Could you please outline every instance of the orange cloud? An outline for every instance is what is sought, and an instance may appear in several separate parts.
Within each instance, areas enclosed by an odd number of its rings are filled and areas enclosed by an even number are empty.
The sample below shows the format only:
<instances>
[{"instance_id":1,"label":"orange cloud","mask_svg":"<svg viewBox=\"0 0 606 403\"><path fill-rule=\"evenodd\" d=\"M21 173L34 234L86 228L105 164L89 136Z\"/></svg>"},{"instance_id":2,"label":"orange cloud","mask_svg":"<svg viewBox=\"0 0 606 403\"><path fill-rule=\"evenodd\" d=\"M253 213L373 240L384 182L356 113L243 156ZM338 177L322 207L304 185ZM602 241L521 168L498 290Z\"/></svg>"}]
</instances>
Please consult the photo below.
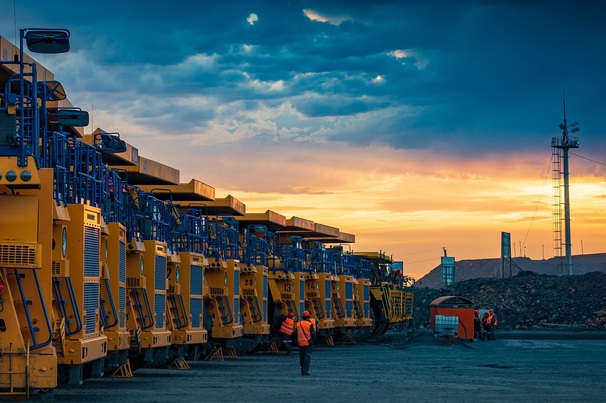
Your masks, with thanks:
<instances>
[{"instance_id":1,"label":"orange cloud","mask_svg":"<svg viewBox=\"0 0 606 403\"><path fill-rule=\"evenodd\" d=\"M457 259L500 257L500 235L502 231L511 233L513 255L537 259L553 257L552 181L549 166L551 149L547 146L543 155L521 154L462 159L421 150L396 150L385 147L353 147L334 142L319 144L296 144L240 142L222 145L186 147L170 152L171 145L165 142L162 151L153 158L180 169L182 182L195 178L215 187L217 196L233 195L245 203L249 212L263 212L270 209L288 217L297 216L335 227L356 235L355 251L381 250L404 262L406 272L417 279L439 264L443 246ZM603 224L606 219L606 181L592 174L571 174L571 202L573 254L603 252L605 244ZM575 160L575 171L591 171ZM157 148L148 141L151 152Z\"/></svg>"}]
</instances>

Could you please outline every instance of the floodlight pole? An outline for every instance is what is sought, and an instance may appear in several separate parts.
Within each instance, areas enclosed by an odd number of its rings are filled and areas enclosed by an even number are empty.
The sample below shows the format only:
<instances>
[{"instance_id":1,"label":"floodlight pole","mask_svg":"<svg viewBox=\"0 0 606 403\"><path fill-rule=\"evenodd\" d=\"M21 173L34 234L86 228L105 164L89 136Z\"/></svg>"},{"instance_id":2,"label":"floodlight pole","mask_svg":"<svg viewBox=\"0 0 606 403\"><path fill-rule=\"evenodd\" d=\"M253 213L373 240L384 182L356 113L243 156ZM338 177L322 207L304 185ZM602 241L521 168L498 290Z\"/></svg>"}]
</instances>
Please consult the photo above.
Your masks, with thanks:
<instances>
[{"instance_id":1,"label":"floodlight pole","mask_svg":"<svg viewBox=\"0 0 606 403\"><path fill-rule=\"evenodd\" d=\"M571 252L572 244L571 237L570 214L569 185L569 148L579 148L579 140L575 137L569 137L568 129L571 128L571 132L574 133L579 132L578 123L574 122L569 126L567 123L566 117L565 100L563 101L564 119L563 123L559 126L562 131L562 137L559 143L555 137L552 141L553 146L562 150L564 189L564 214L565 236L564 242L566 255L565 260L564 274L572 275L572 257Z\"/></svg>"},{"instance_id":2,"label":"floodlight pole","mask_svg":"<svg viewBox=\"0 0 606 403\"><path fill-rule=\"evenodd\" d=\"M569 187L569 179L568 154L569 147L563 147L563 168L564 190L564 204L565 236L565 251L566 255L565 266L565 273L572 276L572 266L571 247L572 243L571 239L570 216ZM566 134L566 129L563 130Z\"/></svg>"}]
</instances>

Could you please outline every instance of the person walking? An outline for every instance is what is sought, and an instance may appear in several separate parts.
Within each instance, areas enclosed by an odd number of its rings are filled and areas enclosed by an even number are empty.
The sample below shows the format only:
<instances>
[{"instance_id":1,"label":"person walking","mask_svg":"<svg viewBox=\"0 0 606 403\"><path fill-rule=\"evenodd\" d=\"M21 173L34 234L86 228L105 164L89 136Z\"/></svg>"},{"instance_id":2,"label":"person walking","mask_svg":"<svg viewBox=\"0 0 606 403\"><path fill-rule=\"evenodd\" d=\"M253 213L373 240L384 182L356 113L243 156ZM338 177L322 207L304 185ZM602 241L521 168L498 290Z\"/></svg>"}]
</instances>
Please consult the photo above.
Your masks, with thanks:
<instances>
[{"instance_id":1,"label":"person walking","mask_svg":"<svg viewBox=\"0 0 606 403\"><path fill-rule=\"evenodd\" d=\"M302 313L302 320L298 322L296 326L297 332L297 339L299 347L299 356L302 376L309 376L309 370L314 340L315 340L316 332L314 325L310 321L311 316L308 310Z\"/></svg>"},{"instance_id":2,"label":"person walking","mask_svg":"<svg viewBox=\"0 0 606 403\"><path fill-rule=\"evenodd\" d=\"M292 335L294 331L294 315L290 310L282 323L279 331L282 335L282 344L286 350L286 356L290 355L292 351Z\"/></svg>"}]
</instances>

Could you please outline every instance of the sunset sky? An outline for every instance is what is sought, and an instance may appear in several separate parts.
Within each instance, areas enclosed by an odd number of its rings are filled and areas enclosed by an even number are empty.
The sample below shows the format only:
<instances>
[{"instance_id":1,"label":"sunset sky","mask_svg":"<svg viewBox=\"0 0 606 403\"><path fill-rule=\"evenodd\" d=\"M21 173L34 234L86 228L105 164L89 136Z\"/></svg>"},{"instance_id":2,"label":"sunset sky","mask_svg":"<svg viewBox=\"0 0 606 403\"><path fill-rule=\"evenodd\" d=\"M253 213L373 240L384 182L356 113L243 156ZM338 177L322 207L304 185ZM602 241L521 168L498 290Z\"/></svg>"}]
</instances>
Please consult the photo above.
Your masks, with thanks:
<instances>
[{"instance_id":1,"label":"sunset sky","mask_svg":"<svg viewBox=\"0 0 606 403\"><path fill-rule=\"evenodd\" d=\"M194 178L214 187L218 198L231 194L246 204L247 212L275 211L287 217L300 216L356 235L353 251L383 251L404 262L405 273L418 279L438 265L444 249L457 260L500 257L500 232L511 232L513 255L539 259L553 257L551 137L560 137L564 96L568 123L579 121L580 148L570 151L572 254L606 252L606 7L599 1L353 1L339 0L305 1L182 1L126 0L92 1L0 0L0 35L14 43L20 28L61 27L71 30L72 51L64 55L34 55L62 82L72 103L92 113L87 133L98 127L121 136L139 149L140 155L180 169L182 183Z\"/></svg>"}]
</instances>

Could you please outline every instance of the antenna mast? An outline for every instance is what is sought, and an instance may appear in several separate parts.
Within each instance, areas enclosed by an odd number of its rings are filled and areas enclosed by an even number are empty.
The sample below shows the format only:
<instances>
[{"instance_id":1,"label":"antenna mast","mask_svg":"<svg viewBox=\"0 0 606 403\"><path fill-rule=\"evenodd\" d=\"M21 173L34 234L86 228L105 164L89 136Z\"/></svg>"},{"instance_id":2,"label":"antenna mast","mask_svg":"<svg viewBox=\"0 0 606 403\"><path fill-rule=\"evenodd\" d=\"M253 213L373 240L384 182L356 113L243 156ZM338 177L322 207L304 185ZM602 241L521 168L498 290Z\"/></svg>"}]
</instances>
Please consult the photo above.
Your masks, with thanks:
<instances>
[{"instance_id":1,"label":"antenna mast","mask_svg":"<svg viewBox=\"0 0 606 403\"><path fill-rule=\"evenodd\" d=\"M565 237L564 241L565 251L565 263L561 270L561 274L572 275L571 237L570 218L569 183L569 172L568 157L570 148L579 148L579 143L578 138L569 136L569 133L575 133L579 131L578 122L574 122L569 125L567 124L565 99L563 99L563 103L564 121L558 126L562 131L562 139L556 137L552 138L553 171L554 187L554 250L560 257L562 256L561 227L561 192L562 188L560 180L563 177L564 203L564 219ZM563 171L560 170L560 161L562 163Z\"/></svg>"}]
</instances>

